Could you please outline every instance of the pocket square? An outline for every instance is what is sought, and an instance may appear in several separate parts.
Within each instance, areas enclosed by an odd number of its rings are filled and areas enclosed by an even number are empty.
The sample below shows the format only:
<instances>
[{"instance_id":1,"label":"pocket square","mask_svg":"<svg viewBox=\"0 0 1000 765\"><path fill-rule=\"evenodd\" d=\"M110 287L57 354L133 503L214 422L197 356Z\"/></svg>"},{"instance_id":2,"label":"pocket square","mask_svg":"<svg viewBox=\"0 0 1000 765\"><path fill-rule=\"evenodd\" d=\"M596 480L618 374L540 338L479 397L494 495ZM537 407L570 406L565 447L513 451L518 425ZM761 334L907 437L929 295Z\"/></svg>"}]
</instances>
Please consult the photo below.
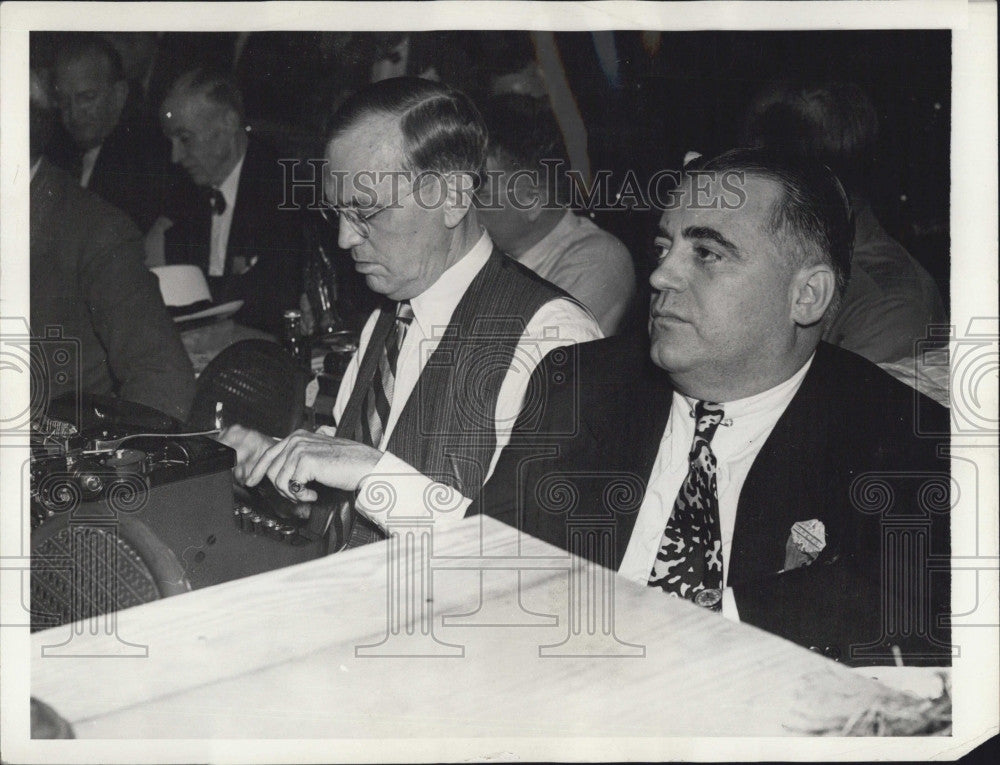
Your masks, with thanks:
<instances>
[{"instance_id":1,"label":"pocket square","mask_svg":"<svg viewBox=\"0 0 1000 765\"><path fill-rule=\"evenodd\" d=\"M793 524L789 537L786 543L786 553L784 571L810 565L816 559L826 546L825 528L823 523L816 519L805 521L800 521Z\"/></svg>"}]
</instances>

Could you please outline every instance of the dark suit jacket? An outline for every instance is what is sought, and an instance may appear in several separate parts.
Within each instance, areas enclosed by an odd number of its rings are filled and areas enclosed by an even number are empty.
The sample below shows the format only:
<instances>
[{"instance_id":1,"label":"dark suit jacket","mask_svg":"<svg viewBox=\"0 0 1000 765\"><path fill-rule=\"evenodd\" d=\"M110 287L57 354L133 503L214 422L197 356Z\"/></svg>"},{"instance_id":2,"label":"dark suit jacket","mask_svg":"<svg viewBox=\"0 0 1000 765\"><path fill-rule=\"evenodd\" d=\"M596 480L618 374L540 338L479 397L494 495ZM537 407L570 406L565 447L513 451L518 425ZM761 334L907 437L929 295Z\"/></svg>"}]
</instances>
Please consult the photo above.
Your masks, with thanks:
<instances>
[{"instance_id":1,"label":"dark suit jacket","mask_svg":"<svg viewBox=\"0 0 1000 765\"><path fill-rule=\"evenodd\" d=\"M32 392L32 401L42 405L51 398L66 392L111 394L155 408L180 419L186 419L195 386L193 370L176 329L163 304L156 277L143 265L144 255L140 233L123 213L79 186L73 179L43 159L30 186L30 322L33 335L44 338L47 327L56 327L57 337L36 344L33 361L44 365L32 381L45 384L48 390ZM70 351L69 360L57 353L61 349Z\"/></svg>"},{"instance_id":2,"label":"dark suit jacket","mask_svg":"<svg viewBox=\"0 0 1000 765\"><path fill-rule=\"evenodd\" d=\"M283 169L275 152L258 140L250 139L240 177L227 247L227 276L209 280L213 299L217 304L242 298L244 305L235 317L238 322L275 333L280 332L282 314L285 309L298 308L302 285L302 264L306 249L303 227L303 211L296 209L278 209L284 203ZM165 259L168 264L181 263L198 265L207 273L210 253L211 213L204 191L186 179L173 189L165 215L175 224L165 233ZM257 263L243 275L228 275L234 257L244 257L247 262L256 257Z\"/></svg>"},{"instance_id":3,"label":"dark suit jacket","mask_svg":"<svg viewBox=\"0 0 1000 765\"><path fill-rule=\"evenodd\" d=\"M943 438L918 435L918 431L948 434L947 411L852 353L821 343L804 381L757 456L740 494L728 573L741 620L853 664L893 663L892 646L898 646L909 663L946 663L948 630L937 621L949 612L948 462L937 455ZM617 569L625 553L668 416L673 392L668 377L649 361L647 343L630 338L612 338L552 352L535 372L516 431L472 512L486 512L533 535ZM811 565L783 572L792 524L814 519L824 522L827 546ZM612 537L608 548L576 548L570 529L581 525L607 529Z\"/></svg>"},{"instance_id":4,"label":"dark suit jacket","mask_svg":"<svg viewBox=\"0 0 1000 765\"><path fill-rule=\"evenodd\" d=\"M147 231L163 207L168 176L169 147L159 130L135 117L126 119L123 115L122 121L104 141L94 166L87 189L126 213L143 232ZM53 161L79 182L81 154L65 131L59 129L47 152Z\"/></svg>"}]
</instances>

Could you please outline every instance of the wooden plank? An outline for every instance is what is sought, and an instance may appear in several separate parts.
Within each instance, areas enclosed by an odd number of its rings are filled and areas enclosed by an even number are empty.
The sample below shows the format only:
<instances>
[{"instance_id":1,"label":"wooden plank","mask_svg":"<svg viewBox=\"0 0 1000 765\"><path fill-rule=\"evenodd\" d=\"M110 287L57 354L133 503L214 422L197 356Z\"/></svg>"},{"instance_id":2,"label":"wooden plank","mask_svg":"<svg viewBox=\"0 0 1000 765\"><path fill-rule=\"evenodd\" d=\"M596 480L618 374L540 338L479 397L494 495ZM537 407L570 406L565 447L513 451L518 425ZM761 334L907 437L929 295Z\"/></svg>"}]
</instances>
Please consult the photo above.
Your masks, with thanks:
<instances>
[{"instance_id":1,"label":"wooden plank","mask_svg":"<svg viewBox=\"0 0 1000 765\"><path fill-rule=\"evenodd\" d=\"M220 737L249 738L463 736L779 735L804 729L814 719L865 707L885 689L836 664L775 637L634 584L574 558L575 571L589 574L572 580L614 594L614 607L566 643L573 630L571 573L552 566L566 554L488 519L472 518L435 537L436 555L473 556L477 554L541 556L540 567L513 571L437 570L432 581L433 616L432 634L422 633L418 619L404 617L395 652L415 650L423 655L404 657L365 656L359 646L379 644L387 634L387 544L380 544L133 609L120 615L119 635L149 645L148 659L39 658L41 645L52 642L56 629L34 635L33 693L69 719L80 737ZM477 611L474 622L521 622L521 627L457 622L454 616ZM613 630L601 623L612 612Z\"/></svg>"}]
</instances>

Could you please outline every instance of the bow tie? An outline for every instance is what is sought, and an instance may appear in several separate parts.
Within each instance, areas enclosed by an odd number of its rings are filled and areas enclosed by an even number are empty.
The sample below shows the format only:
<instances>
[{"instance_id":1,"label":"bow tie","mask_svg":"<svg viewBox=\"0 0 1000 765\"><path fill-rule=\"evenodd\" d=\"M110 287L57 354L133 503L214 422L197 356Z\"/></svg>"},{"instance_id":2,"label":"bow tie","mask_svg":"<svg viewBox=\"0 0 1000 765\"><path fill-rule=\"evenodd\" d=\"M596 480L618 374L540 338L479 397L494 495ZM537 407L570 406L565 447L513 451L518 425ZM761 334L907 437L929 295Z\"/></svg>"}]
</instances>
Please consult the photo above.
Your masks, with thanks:
<instances>
[{"instance_id":1,"label":"bow tie","mask_svg":"<svg viewBox=\"0 0 1000 765\"><path fill-rule=\"evenodd\" d=\"M225 198L221 192L217 189L213 188L208 192L208 200L214 215L222 215L225 211L227 206Z\"/></svg>"}]
</instances>

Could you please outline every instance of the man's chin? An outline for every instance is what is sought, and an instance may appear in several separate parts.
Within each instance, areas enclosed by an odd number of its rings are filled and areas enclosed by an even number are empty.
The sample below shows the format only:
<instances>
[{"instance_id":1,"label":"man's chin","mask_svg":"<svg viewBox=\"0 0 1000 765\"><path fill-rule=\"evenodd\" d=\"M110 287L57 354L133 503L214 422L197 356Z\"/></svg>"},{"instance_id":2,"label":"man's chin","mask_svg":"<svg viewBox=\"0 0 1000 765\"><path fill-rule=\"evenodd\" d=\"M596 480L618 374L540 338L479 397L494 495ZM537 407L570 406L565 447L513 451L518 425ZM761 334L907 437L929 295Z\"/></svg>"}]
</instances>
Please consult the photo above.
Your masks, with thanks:
<instances>
[{"instance_id":1,"label":"man's chin","mask_svg":"<svg viewBox=\"0 0 1000 765\"><path fill-rule=\"evenodd\" d=\"M655 365L669 372L679 372L691 365L692 354L691 350L684 347L679 343L653 337L650 348L650 357Z\"/></svg>"},{"instance_id":2,"label":"man's chin","mask_svg":"<svg viewBox=\"0 0 1000 765\"><path fill-rule=\"evenodd\" d=\"M387 283L379 274L373 273L365 273L364 275L366 284L372 291L394 300L398 299L393 296L394 286Z\"/></svg>"}]
</instances>

